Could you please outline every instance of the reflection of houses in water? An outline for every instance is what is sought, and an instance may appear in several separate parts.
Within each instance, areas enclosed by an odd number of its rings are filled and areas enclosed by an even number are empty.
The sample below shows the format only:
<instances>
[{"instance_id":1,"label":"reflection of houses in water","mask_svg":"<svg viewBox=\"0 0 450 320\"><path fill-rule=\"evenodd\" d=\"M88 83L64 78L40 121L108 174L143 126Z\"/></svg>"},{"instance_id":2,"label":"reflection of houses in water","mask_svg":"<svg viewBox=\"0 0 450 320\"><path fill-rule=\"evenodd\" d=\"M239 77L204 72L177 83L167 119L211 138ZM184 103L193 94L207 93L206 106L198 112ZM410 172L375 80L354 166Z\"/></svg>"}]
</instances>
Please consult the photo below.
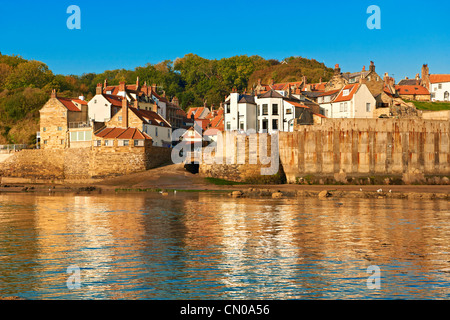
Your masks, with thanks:
<instances>
[{"instance_id":1,"label":"reflection of houses in water","mask_svg":"<svg viewBox=\"0 0 450 320\"><path fill-rule=\"evenodd\" d=\"M137 214L143 205L143 199L138 197L90 196L60 196L55 197L38 197L36 205L36 226L39 251L39 259L46 261L55 261L55 263L45 263L40 267L45 271L59 275L61 283L65 285L68 275L61 272L61 261L68 266L76 265L81 268L81 279L84 285L80 294L89 294L90 290L97 292L101 291L99 287L104 287L105 292L113 289L111 285L111 275L119 277L121 273L128 272L133 273L133 266L142 265L141 257L136 251L143 246L142 239L145 235L144 223L142 214ZM114 295L121 294L115 291ZM126 258L126 262L120 261Z\"/></svg>"}]
</instances>

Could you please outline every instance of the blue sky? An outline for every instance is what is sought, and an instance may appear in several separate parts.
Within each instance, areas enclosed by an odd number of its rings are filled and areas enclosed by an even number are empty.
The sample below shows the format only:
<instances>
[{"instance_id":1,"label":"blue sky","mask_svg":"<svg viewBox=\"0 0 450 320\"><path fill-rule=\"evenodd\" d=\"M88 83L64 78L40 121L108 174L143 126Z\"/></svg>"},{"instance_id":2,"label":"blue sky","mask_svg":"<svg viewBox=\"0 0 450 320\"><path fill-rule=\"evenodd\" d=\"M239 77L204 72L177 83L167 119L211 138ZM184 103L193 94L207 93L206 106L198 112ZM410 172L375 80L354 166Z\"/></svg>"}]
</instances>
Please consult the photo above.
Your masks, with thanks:
<instances>
[{"instance_id":1,"label":"blue sky","mask_svg":"<svg viewBox=\"0 0 450 320\"><path fill-rule=\"evenodd\" d=\"M356 72L373 60L380 75L389 72L398 81L406 76L413 77L419 72L423 63L429 63L430 73L450 73L450 26L448 22L450 10L450 1L417 1L354 0L344 1L307 1L299 0L269 1L264 0L196 1L169 0L159 1L86 1L82 0L36 1L0 1L0 53L5 54L14 54L46 63L54 73L67 74L97 73L118 68L132 69L150 63L154 64L167 59L173 60L188 53L194 53L206 58L215 59L244 54L280 59L291 56L301 56L315 59L332 68L338 62L343 72ZM69 30L65 24L69 16L66 12L69 5L78 5L81 10L81 30ZM381 30L369 30L365 24L369 16L366 12L369 5L378 5L381 10Z\"/></svg>"}]
</instances>

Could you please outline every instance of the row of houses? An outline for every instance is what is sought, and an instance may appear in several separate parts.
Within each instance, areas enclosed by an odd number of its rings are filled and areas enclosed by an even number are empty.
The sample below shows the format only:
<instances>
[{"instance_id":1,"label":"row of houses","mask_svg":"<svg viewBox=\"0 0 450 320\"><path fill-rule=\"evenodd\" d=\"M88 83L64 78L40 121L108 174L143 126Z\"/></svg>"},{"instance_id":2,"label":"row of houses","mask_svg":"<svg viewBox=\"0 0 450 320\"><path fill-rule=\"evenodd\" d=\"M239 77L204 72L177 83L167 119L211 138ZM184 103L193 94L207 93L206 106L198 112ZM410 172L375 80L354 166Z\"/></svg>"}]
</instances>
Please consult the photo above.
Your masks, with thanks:
<instances>
[{"instance_id":1,"label":"row of houses","mask_svg":"<svg viewBox=\"0 0 450 320\"><path fill-rule=\"evenodd\" d=\"M430 75L427 64L422 67L423 81L418 74L414 81L404 80L397 84L394 78L387 73L382 77L377 73L374 62L370 62L369 70L363 67L361 71L352 73L348 72L342 74L339 64L335 65L334 73L329 82L307 83L306 77L296 82L263 84L260 80L254 85L250 94L233 92L225 100L225 131L245 131L252 129L257 132L292 131L294 119L298 119L300 124L311 124L321 117L338 118L372 118L402 116L409 113L417 116L417 110L404 100L431 101L449 101L450 75Z\"/></svg>"},{"instance_id":2,"label":"row of houses","mask_svg":"<svg viewBox=\"0 0 450 320\"><path fill-rule=\"evenodd\" d=\"M88 103L83 97L69 99L71 98L58 97L56 91L52 92L50 100L46 103L40 111L40 147L44 149L50 148L55 149L90 147L144 147L149 145L170 148L172 144L172 131L178 128L186 127L187 115L180 107L176 96L170 101L165 97L156 93L156 85L149 86L145 83L141 86L138 78L135 85L126 85L123 81L117 86L110 86L106 83L97 85L96 94Z\"/></svg>"}]
</instances>

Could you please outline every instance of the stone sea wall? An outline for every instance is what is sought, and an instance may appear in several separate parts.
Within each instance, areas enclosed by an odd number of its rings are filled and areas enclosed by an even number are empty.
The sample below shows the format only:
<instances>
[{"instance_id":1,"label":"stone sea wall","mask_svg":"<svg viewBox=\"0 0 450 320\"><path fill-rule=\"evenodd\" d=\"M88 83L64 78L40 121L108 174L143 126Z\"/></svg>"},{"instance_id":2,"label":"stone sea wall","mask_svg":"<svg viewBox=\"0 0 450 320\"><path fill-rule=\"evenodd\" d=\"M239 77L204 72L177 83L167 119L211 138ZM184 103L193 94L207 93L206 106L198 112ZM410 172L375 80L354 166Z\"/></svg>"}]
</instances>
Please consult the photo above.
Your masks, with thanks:
<instances>
[{"instance_id":1,"label":"stone sea wall","mask_svg":"<svg viewBox=\"0 0 450 320\"><path fill-rule=\"evenodd\" d=\"M450 175L450 121L427 120L416 118L409 119L323 119L320 125L296 125L294 132L280 132L278 140L280 168L288 183L311 183L398 184L427 183L438 184L448 184ZM200 164L200 172L208 176L236 181L257 180L262 164L249 164L247 154L244 162L234 162L234 164ZM247 136L246 149L248 154L249 149ZM236 148L236 144L228 147Z\"/></svg>"},{"instance_id":2,"label":"stone sea wall","mask_svg":"<svg viewBox=\"0 0 450 320\"><path fill-rule=\"evenodd\" d=\"M35 183L44 182L85 181L123 175L147 170L158 166L162 164L170 162L171 149L167 148L151 147L146 148L126 147L118 148L82 148L58 150L45 149L37 150L24 150L15 154L0 164L0 176L6 181L28 182Z\"/></svg>"}]
</instances>

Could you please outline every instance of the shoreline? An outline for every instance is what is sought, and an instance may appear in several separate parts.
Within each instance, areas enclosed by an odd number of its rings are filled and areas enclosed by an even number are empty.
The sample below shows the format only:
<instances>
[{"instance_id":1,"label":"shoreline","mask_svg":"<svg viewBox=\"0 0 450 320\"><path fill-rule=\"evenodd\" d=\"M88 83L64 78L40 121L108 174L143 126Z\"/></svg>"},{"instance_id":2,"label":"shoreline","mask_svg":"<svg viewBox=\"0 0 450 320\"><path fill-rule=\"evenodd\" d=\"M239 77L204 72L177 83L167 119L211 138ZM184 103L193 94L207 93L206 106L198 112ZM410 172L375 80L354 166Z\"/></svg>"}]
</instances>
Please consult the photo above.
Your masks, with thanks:
<instances>
[{"instance_id":1,"label":"shoreline","mask_svg":"<svg viewBox=\"0 0 450 320\"><path fill-rule=\"evenodd\" d=\"M450 187L439 185L372 185L368 186L346 185L291 185L287 184L281 185L228 185L224 186L211 184L179 185L155 185L148 187L140 187L125 185L107 185L99 183L90 185L82 184L67 184L63 185L43 184L28 184L0 185L0 194L34 194L38 195L71 194L78 195L83 194L87 195L104 194L129 194L158 193L167 196L175 192L184 193L193 193L212 192L223 193L234 198L294 198L298 197L333 198L399 199L450 200Z\"/></svg>"}]
</instances>

